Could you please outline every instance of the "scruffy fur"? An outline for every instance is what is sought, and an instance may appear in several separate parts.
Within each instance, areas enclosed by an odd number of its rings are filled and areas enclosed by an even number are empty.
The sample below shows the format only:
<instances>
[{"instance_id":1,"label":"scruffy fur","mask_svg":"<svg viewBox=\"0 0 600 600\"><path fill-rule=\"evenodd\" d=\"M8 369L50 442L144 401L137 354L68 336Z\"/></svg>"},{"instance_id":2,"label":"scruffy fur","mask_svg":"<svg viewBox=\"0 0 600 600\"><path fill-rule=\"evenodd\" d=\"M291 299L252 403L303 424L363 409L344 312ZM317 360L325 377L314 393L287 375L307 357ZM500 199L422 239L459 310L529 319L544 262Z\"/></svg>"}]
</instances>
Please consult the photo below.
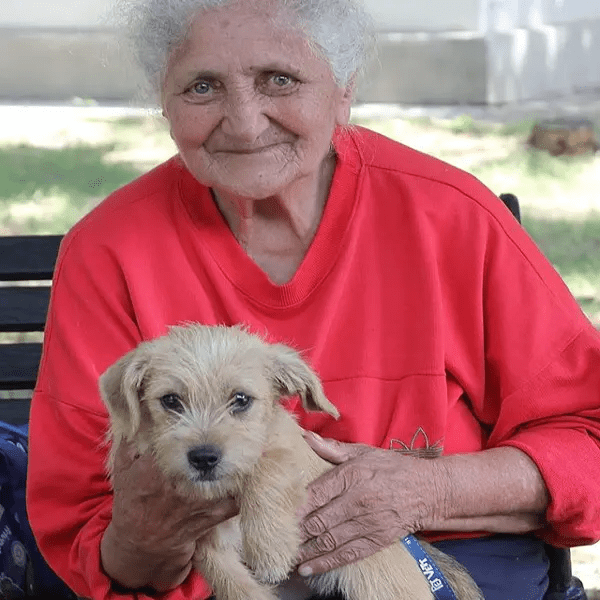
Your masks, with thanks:
<instances>
[{"instance_id":1,"label":"scruffy fur","mask_svg":"<svg viewBox=\"0 0 600 600\"><path fill-rule=\"evenodd\" d=\"M240 515L214 528L209 540L199 544L193 562L212 587L218 600L277 600L273 586L287 579L294 566L300 542L296 512L306 499L306 484L332 467L307 445L294 418L279 404L282 397L298 394L306 410L323 411L338 419L338 411L325 397L318 377L295 351L283 345L271 345L240 328L191 326L171 328L167 335L141 344L109 368L100 378L100 389L111 418L109 468L111 473L116 450L124 439L134 444L139 452L151 451L164 474L174 482L179 493L190 498L218 499L232 494L239 501ZM428 582L401 542L360 561L307 579L308 585L319 595L341 591L348 600L433 600ZM421 542L447 577L459 600L483 600L482 594L461 565L425 542ZM193 464L196 454L209 455L210 466Z\"/></svg>"}]
</instances>

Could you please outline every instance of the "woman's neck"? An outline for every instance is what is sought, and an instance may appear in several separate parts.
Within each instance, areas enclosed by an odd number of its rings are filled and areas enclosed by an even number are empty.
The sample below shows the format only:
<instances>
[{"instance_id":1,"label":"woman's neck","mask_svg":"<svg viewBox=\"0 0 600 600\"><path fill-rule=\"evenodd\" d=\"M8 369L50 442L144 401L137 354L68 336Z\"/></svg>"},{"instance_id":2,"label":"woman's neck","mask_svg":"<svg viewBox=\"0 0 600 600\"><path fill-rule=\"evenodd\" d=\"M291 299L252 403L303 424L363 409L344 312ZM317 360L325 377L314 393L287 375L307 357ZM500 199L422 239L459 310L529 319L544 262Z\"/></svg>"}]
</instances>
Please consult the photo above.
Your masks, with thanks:
<instances>
[{"instance_id":1,"label":"woman's neck","mask_svg":"<svg viewBox=\"0 0 600 600\"><path fill-rule=\"evenodd\" d=\"M326 157L318 174L313 177L307 177L297 180L281 194L263 199L246 198L230 195L225 191L213 190L213 195L218 206L235 237L246 252L271 279L274 283L281 284L286 283L293 277L304 257L318 229L329 192L336 162L334 153Z\"/></svg>"}]
</instances>

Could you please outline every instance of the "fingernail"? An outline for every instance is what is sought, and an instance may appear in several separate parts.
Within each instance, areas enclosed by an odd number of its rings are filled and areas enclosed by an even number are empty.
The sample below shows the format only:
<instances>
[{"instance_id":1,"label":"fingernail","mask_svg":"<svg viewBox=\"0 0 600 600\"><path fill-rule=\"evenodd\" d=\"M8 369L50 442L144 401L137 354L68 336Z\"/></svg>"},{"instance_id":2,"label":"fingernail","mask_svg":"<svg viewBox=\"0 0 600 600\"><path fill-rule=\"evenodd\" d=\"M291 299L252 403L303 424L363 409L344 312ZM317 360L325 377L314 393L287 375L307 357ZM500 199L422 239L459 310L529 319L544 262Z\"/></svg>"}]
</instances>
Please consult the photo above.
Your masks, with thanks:
<instances>
[{"instance_id":1,"label":"fingernail","mask_svg":"<svg viewBox=\"0 0 600 600\"><path fill-rule=\"evenodd\" d=\"M320 435L315 432L314 432L307 430L302 430L302 433L304 437L311 436L320 441L324 440L323 439Z\"/></svg>"},{"instance_id":2,"label":"fingernail","mask_svg":"<svg viewBox=\"0 0 600 600\"><path fill-rule=\"evenodd\" d=\"M303 565L298 568L298 572L300 576L305 577L311 576L313 572L312 570L309 566Z\"/></svg>"}]
</instances>

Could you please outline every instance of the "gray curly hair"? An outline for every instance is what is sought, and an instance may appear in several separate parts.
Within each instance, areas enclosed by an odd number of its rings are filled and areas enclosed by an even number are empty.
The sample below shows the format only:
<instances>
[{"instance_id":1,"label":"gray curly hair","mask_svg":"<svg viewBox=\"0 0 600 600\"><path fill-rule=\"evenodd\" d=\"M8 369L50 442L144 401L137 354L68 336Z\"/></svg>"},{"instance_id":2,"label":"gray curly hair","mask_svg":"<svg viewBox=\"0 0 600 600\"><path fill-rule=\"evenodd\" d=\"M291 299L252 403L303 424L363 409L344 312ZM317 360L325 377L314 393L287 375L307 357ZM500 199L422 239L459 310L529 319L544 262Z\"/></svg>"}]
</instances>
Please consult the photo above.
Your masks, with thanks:
<instances>
[{"instance_id":1,"label":"gray curly hair","mask_svg":"<svg viewBox=\"0 0 600 600\"><path fill-rule=\"evenodd\" d=\"M358 0L276 0L278 5L294 18L294 26L304 34L315 50L327 60L337 83L344 88L352 77L363 70L374 48L374 31L372 19ZM141 66L154 90L158 92L170 54L185 40L192 18L201 11L224 6L237 0L118 0L115 14L125 36L129 42L134 56Z\"/></svg>"}]
</instances>

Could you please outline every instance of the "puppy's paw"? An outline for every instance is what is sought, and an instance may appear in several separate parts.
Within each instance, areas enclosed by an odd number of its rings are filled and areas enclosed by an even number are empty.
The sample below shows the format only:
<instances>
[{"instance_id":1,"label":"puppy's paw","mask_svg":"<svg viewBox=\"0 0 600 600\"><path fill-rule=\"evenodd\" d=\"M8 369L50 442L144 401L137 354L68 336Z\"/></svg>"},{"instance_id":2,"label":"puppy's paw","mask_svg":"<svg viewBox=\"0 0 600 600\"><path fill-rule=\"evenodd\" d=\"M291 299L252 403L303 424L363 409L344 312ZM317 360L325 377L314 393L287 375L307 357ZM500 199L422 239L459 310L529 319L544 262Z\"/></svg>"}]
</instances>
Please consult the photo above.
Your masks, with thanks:
<instances>
[{"instance_id":1,"label":"puppy's paw","mask_svg":"<svg viewBox=\"0 0 600 600\"><path fill-rule=\"evenodd\" d=\"M280 519L278 529L265 536L266 527L260 531L257 526L253 532L245 531L243 537L243 559L253 573L254 577L261 582L272 584L277 584L287 579L294 567L300 543L297 527L293 521L288 524Z\"/></svg>"},{"instance_id":2,"label":"puppy's paw","mask_svg":"<svg viewBox=\"0 0 600 600\"><path fill-rule=\"evenodd\" d=\"M278 571L271 571L253 572L256 579L261 583L267 585L277 585L286 580L291 570L280 570Z\"/></svg>"},{"instance_id":3,"label":"puppy's paw","mask_svg":"<svg viewBox=\"0 0 600 600\"><path fill-rule=\"evenodd\" d=\"M255 579L264 584L275 585L280 583L287 579L293 567L293 560L281 556L277 557L277 560L273 560L274 557L270 556L261 557L261 559L255 556L253 561L249 565Z\"/></svg>"}]
</instances>

